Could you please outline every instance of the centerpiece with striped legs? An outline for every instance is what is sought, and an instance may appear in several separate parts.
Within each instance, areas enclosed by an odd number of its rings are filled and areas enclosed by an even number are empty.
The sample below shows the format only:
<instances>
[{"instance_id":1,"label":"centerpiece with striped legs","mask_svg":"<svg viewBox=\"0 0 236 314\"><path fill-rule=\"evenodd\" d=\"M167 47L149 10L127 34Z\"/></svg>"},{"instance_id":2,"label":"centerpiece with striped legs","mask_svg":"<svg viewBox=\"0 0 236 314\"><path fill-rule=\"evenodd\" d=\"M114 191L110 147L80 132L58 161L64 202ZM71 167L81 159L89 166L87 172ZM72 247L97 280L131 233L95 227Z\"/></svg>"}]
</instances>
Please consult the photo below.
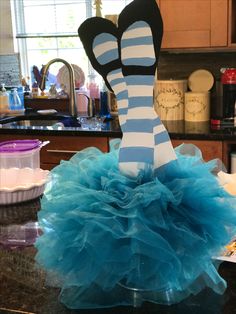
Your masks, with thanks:
<instances>
[{"instance_id":1,"label":"centerpiece with striped legs","mask_svg":"<svg viewBox=\"0 0 236 314\"><path fill-rule=\"evenodd\" d=\"M94 17L87 20L79 27L78 33L93 67L101 74L108 88L116 94L120 124L123 134L122 140L113 140L110 144L110 150L107 154L91 147L77 153L68 161L64 161L52 171L53 184L48 185L43 196L38 219L43 232L36 242L37 253L36 260L48 273L58 277L57 285L61 288L60 300L68 307L75 309L109 307L120 305L131 305L138 306L147 301L168 305L180 302L192 294L196 294L208 286L216 293L223 294L227 284L217 271L218 264L213 259L236 232L236 206L235 197L228 194L220 184L217 175L217 160L204 163L200 150L190 144L173 148L168 133L153 107L153 92L154 78L159 56L163 29L161 15L155 0L134 0L120 14L117 27L111 22L100 17Z\"/></svg>"}]
</instances>

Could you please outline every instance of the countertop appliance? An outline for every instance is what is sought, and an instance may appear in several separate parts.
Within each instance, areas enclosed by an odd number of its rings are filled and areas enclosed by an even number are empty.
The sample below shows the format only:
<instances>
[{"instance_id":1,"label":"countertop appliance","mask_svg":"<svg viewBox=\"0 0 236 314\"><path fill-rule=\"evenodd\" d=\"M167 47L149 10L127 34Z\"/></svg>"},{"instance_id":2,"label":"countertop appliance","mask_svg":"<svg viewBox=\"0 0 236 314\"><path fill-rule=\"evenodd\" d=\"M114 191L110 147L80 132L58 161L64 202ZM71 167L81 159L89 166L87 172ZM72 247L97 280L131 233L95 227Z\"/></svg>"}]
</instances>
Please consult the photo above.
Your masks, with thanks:
<instances>
[{"instance_id":1,"label":"countertop appliance","mask_svg":"<svg viewBox=\"0 0 236 314\"><path fill-rule=\"evenodd\" d=\"M223 87L223 118L233 118L235 115L236 94L236 68L226 68L221 70L222 74L221 78L221 82Z\"/></svg>"}]
</instances>

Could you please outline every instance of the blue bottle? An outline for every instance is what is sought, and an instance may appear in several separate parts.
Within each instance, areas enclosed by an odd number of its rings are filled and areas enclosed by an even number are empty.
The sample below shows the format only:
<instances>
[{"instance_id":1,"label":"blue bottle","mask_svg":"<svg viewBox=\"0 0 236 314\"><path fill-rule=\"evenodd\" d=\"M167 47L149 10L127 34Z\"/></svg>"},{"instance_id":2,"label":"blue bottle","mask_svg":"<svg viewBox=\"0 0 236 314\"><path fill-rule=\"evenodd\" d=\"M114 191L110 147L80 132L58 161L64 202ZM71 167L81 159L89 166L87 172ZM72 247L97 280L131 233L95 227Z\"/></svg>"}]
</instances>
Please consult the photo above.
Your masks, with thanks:
<instances>
[{"instance_id":1,"label":"blue bottle","mask_svg":"<svg viewBox=\"0 0 236 314\"><path fill-rule=\"evenodd\" d=\"M100 94L100 115L103 116L110 117L110 112L108 102L108 95L107 91L101 91Z\"/></svg>"},{"instance_id":2,"label":"blue bottle","mask_svg":"<svg viewBox=\"0 0 236 314\"><path fill-rule=\"evenodd\" d=\"M11 88L11 91L9 95L9 106L11 110L19 110L23 109L22 101L21 100L19 95L17 91L17 88L13 88L12 90Z\"/></svg>"}]
</instances>

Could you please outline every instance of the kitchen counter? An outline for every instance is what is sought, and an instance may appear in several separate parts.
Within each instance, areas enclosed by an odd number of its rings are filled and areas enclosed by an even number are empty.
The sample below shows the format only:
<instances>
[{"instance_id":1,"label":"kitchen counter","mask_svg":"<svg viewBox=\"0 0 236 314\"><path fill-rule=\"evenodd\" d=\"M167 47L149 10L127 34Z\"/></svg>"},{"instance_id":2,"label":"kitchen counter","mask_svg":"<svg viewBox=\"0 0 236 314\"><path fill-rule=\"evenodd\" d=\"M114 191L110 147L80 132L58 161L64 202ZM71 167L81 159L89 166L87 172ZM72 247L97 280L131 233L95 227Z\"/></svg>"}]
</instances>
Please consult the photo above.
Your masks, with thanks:
<instances>
[{"instance_id":1,"label":"kitchen counter","mask_svg":"<svg viewBox=\"0 0 236 314\"><path fill-rule=\"evenodd\" d=\"M67 126L63 127L59 125L47 125L46 120L40 125L31 125L26 123L6 122L11 120L8 117L0 119L0 134L35 135L50 135L61 136L59 135L68 136L95 136L104 137L104 136L112 138L117 137L122 137L122 133L119 124L118 117L115 116L101 124L101 128L93 129L83 128L79 126ZM215 126L211 126L210 122L196 122L174 121L163 121L170 135L171 139L205 140L236 140L236 129L233 125ZM25 113L22 118L28 119L31 117L36 115L34 112L30 111ZM56 114L52 117L56 118L61 114ZM43 115L41 119L46 119Z\"/></svg>"},{"instance_id":2,"label":"kitchen counter","mask_svg":"<svg viewBox=\"0 0 236 314\"><path fill-rule=\"evenodd\" d=\"M41 168L50 170L60 163L61 160L67 160L71 158L73 154L85 148L93 146L104 152L108 152L110 148L109 142L113 138L121 138L122 134L117 116L113 116L99 124L93 123L91 128L91 119L80 124L77 119L58 113L48 116L37 114L35 111L29 110L24 115L15 117L13 122L13 117L5 117L0 120L0 141L28 139L38 139L42 141L48 141L51 143L41 149ZM230 153L236 151L236 129L233 125L213 126L208 122L163 121L169 133L174 147L182 144L183 142L187 144L192 143L201 150L204 160L208 161L217 158L221 160L228 172L230 169Z\"/></svg>"},{"instance_id":3,"label":"kitchen counter","mask_svg":"<svg viewBox=\"0 0 236 314\"><path fill-rule=\"evenodd\" d=\"M100 127L86 127L87 123L83 123L83 128L79 123L69 118L71 117L66 114L60 113L52 115L42 115L40 116L34 112L30 111L22 115L14 117L8 116L0 119L0 134L4 134L41 135L45 136L46 135L61 136L59 135L68 136L95 136L120 137L122 135L117 117L107 119L102 123L100 123ZM58 118L58 121L62 121L65 126L61 124L56 124ZM32 121L38 121L32 125ZM12 121L12 118L16 119L17 121ZM91 118L87 120L91 122ZM34 119L38 116L37 120ZM52 122L55 120L55 123Z\"/></svg>"},{"instance_id":4,"label":"kitchen counter","mask_svg":"<svg viewBox=\"0 0 236 314\"><path fill-rule=\"evenodd\" d=\"M198 314L232 314L236 313L236 264L227 262L223 262L220 267L219 272L228 283L228 287L224 295L220 295L216 294L209 289L206 289L196 296L191 296L177 305L167 306L149 303L144 303L142 307L138 308L128 307L116 307L108 309L78 310L70 310L64 307L58 300L59 289L51 288L45 283L45 277L43 271L34 267L34 258L35 250L32 243L27 245L22 244L10 249L3 234L8 235L13 234L9 232L11 225L20 226L24 226L30 222L32 229L30 233L24 233L25 243L29 243L33 236L36 237L39 233L37 229L37 213L40 208L40 198L17 205L0 206L0 242L5 244L0 246L0 313L4 313L53 314L65 314L69 313L92 314L125 314L129 313L138 314L186 314L191 313ZM22 229L21 231L21 240L22 238Z\"/></svg>"}]
</instances>

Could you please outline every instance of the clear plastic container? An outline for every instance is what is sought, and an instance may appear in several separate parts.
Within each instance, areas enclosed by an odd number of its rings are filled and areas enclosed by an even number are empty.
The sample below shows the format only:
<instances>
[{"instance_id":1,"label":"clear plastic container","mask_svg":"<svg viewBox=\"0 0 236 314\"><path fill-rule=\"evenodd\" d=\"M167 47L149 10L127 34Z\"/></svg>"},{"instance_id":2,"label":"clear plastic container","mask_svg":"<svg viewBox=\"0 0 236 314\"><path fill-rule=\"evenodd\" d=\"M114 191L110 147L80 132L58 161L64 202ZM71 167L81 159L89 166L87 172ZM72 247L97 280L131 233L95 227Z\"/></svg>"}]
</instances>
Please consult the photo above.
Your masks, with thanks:
<instances>
[{"instance_id":1,"label":"clear plastic container","mask_svg":"<svg viewBox=\"0 0 236 314\"><path fill-rule=\"evenodd\" d=\"M40 150L43 145L41 141L37 140L14 140L10 141L0 142L0 168L8 169L9 168L24 168L28 167L33 169L40 168Z\"/></svg>"},{"instance_id":2,"label":"clear plastic container","mask_svg":"<svg viewBox=\"0 0 236 314\"><path fill-rule=\"evenodd\" d=\"M11 110L19 110L23 109L24 106L23 105L17 90L17 88L13 88L10 93L9 96L9 105Z\"/></svg>"}]
</instances>

